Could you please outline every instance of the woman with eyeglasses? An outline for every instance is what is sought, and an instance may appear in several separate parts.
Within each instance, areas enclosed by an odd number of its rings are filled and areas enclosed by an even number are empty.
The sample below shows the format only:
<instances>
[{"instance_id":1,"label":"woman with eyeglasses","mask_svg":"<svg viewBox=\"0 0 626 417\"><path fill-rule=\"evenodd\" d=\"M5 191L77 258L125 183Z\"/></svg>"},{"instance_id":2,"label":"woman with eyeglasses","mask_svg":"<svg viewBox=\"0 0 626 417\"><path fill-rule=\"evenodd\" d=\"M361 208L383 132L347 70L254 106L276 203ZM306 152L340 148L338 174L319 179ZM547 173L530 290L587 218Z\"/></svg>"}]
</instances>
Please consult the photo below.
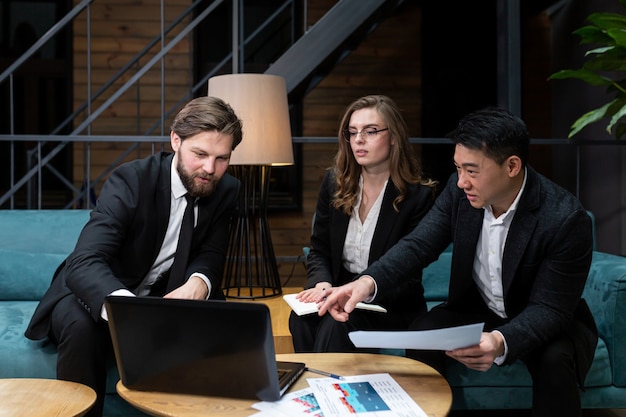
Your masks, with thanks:
<instances>
[{"instance_id":1,"label":"woman with eyeglasses","mask_svg":"<svg viewBox=\"0 0 626 417\"><path fill-rule=\"evenodd\" d=\"M304 289L295 297L303 302L322 303L334 288L350 281L380 257L399 240L413 229L433 204L436 182L423 178L420 166L409 141L408 128L396 104L388 96L372 95L358 99L349 105L342 119L338 135L338 149L333 166L327 171L320 188L314 220L310 252L307 259L307 281ZM420 270L414 270L390 295L379 303L388 312L380 312L358 309L352 312L347 323L336 322L330 315L319 316L315 314L299 316L292 312L289 321L295 352L343 352L356 350L347 333L356 330L392 330L406 329L415 318L426 311Z\"/></svg>"}]
</instances>

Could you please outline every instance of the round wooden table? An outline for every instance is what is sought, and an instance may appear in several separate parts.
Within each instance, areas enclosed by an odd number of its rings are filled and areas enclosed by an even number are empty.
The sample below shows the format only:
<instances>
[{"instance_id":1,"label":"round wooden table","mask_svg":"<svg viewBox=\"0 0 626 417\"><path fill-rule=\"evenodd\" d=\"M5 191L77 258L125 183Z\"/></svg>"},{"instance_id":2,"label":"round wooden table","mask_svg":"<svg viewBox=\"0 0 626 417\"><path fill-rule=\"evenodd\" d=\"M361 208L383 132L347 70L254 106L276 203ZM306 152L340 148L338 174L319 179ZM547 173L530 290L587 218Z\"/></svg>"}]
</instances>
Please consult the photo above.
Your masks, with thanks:
<instances>
[{"instance_id":1,"label":"round wooden table","mask_svg":"<svg viewBox=\"0 0 626 417\"><path fill-rule=\"evenodd\" d=\"M82 384L60 380L46 379L11 378L13 379L0 379L0 417L28 416L49 417L70 417L83 416L93 405L96 399L96 394L93 389Z\"/></svg>"},{"instance_id":2,"label":"round wooden table","mask_svg":"<svg viewBox=\"0 0 626 417\"><path fill-rule=\"evenodd\" d=\"M429 417L442 417L448 414L452 401L451 389L445 379L431 367L416 360L397 356L359 353L308 353L306 354L278 354L277 361L304 362L307 366L343 375L352 375L389 373L423 410ZM250 407L258 401L241 399L130 390L119 381L117 385L117 391L121 397L140 410L154 416L189 417L210 415L216 417L247 417L259 411ZM321 377L317 374L305 372L291 388L290 392L308 387L307 378Z\"/></svg>"}]
</instances>

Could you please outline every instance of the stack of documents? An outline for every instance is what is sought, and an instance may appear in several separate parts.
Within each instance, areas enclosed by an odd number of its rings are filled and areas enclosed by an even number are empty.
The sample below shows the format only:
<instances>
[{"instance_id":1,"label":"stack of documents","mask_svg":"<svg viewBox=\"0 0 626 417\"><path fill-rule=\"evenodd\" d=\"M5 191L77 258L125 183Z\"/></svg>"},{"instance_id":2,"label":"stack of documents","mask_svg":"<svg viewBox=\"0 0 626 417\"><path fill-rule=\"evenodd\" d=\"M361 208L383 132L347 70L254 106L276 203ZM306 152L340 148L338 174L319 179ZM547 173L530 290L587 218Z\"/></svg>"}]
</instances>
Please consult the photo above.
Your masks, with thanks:
<instances>
[{"instance_id":1,"label":"stack of documents","mask_svg":"<svg viewBox=\"0 0 626 417\"><path fill-rule=\"evenodd\" d=\"M377 417L428 417L425 413L389 374L372 374L368 375L347 376L340 380L332 378L307 378L310 387L296 392L286 394L282 399L276 402L262 402L254 404L253 408L261 411L251 417L352 417L360 416Z\"/></svg>"}]
</instances>

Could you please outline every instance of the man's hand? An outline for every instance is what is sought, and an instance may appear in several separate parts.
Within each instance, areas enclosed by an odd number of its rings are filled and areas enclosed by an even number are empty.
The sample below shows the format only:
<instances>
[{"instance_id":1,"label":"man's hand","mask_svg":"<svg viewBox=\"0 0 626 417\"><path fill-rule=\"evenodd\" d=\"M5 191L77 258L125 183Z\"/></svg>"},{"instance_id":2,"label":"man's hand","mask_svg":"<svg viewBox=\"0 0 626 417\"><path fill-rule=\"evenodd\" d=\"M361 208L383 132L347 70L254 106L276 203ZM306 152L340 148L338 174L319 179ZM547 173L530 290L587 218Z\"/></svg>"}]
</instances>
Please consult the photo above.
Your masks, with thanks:
<instances>
[{"instance_id":1,"label":"man's hand","mask_svg":"<svg viewBox=\"0 0 626 417\"><path fill-rule=\"evenodd\" d=\"M164 298L191 299L196 299L205 300L208 295L208 288L205 282L199 277L195 276L191 276L187 282L180 287L175 289L169 293L164 296Z\"/></svg>"},{"instance_id":2,"label":"man's hand","mask_svg":"<svg viewBox=\"0 0 626 417\"><path fill-rule=\"evenodd\" d=\"M335 287L332 292L319 307L319 316L322 316L328 312L336 321L345 322L349 319L349 314L353 311L357 303L365 300L369 297L374 294L375 286L373 278L369 276L361 276L358 280L351 282L339 287Z\"/></svg>"},{"instance_id":3,"label":"man's hand","mask_svg":"<svg viewBox=\"0 0 626 417\"><path fill-rule=\"evenodd\" d=\"M495 358L504 354L504 344L501 335L497 332L483 332L479 344L470 347L457 349L451 351L447 351L446 355L460 362L471 369L485 372L493 365Z\"/></svg>"}]
</instances>

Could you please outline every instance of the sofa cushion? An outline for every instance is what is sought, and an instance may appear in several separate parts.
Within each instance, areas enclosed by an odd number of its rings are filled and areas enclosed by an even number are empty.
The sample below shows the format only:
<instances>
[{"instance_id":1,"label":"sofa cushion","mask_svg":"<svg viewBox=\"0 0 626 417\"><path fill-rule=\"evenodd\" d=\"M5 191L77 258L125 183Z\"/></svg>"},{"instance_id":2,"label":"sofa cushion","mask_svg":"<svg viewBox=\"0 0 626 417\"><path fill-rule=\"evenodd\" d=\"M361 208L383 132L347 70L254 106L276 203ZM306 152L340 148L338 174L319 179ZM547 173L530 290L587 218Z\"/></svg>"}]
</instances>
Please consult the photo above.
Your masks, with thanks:
<instances>
[{"instance_id":1,"label":"sofa cushion","mask_svg":"<svg viewBox=\"0 0 626 417\"><path fill-rule=\"evenodd\" d=\"M0 210L0 224L2 224L2 238L0 242L0 249L8 249L23 252L65 254L69 254L73 249L80 233L90 216L90 210Z\"/></svg>"},{"instance_id":2,"label":"sofa cushion","mask_svg":"<svg viewBox=\"0 0 626 417\"><path fill-rule=\"evenodd\" d=\"M0 224L2 224L2 239L0 239L0 300L25 300L34 301L40 299L49 286L53 273L59 265L73 249L84 224L89 220L90 210L0 210Z\"/></svg>"},{"instance_id":3,"label":"sofa cushion","mask_svg":"<svg viewBox=\"0 0 626 417\"><path fill-rule=\"evenodd\" d=\"M424 268L422 277L424 290L424 294L426 301L436 303L447 300L448 291L451 266L451 262L452 252L446 251L441 254L437 260L425 268Z\"/></svg>"},{"instance_id":4,"label":"sofa cushion","mask_svg":"<svg viewBox=\"0 0 626 417\"><path fill-rule=\"evenodd\" d=\"M49 340L33 341L26 338L24 333L38 302L34 301L0 301L0 356L1 360L0 373L0 378L24 377L41 378L47 378L52 379L56 378L56 361L57 357L56 348ZM107 380L107 393L116 393L115 386L120 377L113 357L111 355Z\"/></svg>"},{"instance_id":5,"label":"sofa cushion","mask_svg":"<svg viewBox=\"0 0 626 417\"><path fill-rule=\"evenodd\" d=\"M603 387L612 385L612 377L610 360L606 345L602 338L599 338L594 356L594 360L585 380L585 387Z\"/></svg>"},{"instance_id":6,"label":"sofa cushion","mask_svg":"<svg viewBox=\"0 0 626 417\"><path fill-rule=\"evenodd\" d=\"M55 270L67 255L63 254L38 253L16 251L0 249L0 300L12 300L35 301L40 300L43 295L48 288Z\"/></svg>"},{"instance_id":7,"label":"sofa cushion","mask_svg":"<svg viewBox=\"0 0 626 417\"><path fill-rule=\"evenodd\" d=\"M46 341L33 341L24 337L24 332L38 303L34 301L0 301L0 358L4 358L0 367L0 378L22 377L43 378L56 378L56 349L52 344Z\"/></svg>"},{"instance_id":8,"label":"sofa cushion","mask_svg":"<svg viewBox=\"0 0 626 417\"><path fill-rule=\"evenodd\" d=\"M626 340L626 258L619 256L598 252L593 252L593 259L583 295L588 304L597 325L599 334L605 343L609 362L611 366L613 384L620 387L626 387L626 357L622 341Z\"/></svg>"}]
</instances>

